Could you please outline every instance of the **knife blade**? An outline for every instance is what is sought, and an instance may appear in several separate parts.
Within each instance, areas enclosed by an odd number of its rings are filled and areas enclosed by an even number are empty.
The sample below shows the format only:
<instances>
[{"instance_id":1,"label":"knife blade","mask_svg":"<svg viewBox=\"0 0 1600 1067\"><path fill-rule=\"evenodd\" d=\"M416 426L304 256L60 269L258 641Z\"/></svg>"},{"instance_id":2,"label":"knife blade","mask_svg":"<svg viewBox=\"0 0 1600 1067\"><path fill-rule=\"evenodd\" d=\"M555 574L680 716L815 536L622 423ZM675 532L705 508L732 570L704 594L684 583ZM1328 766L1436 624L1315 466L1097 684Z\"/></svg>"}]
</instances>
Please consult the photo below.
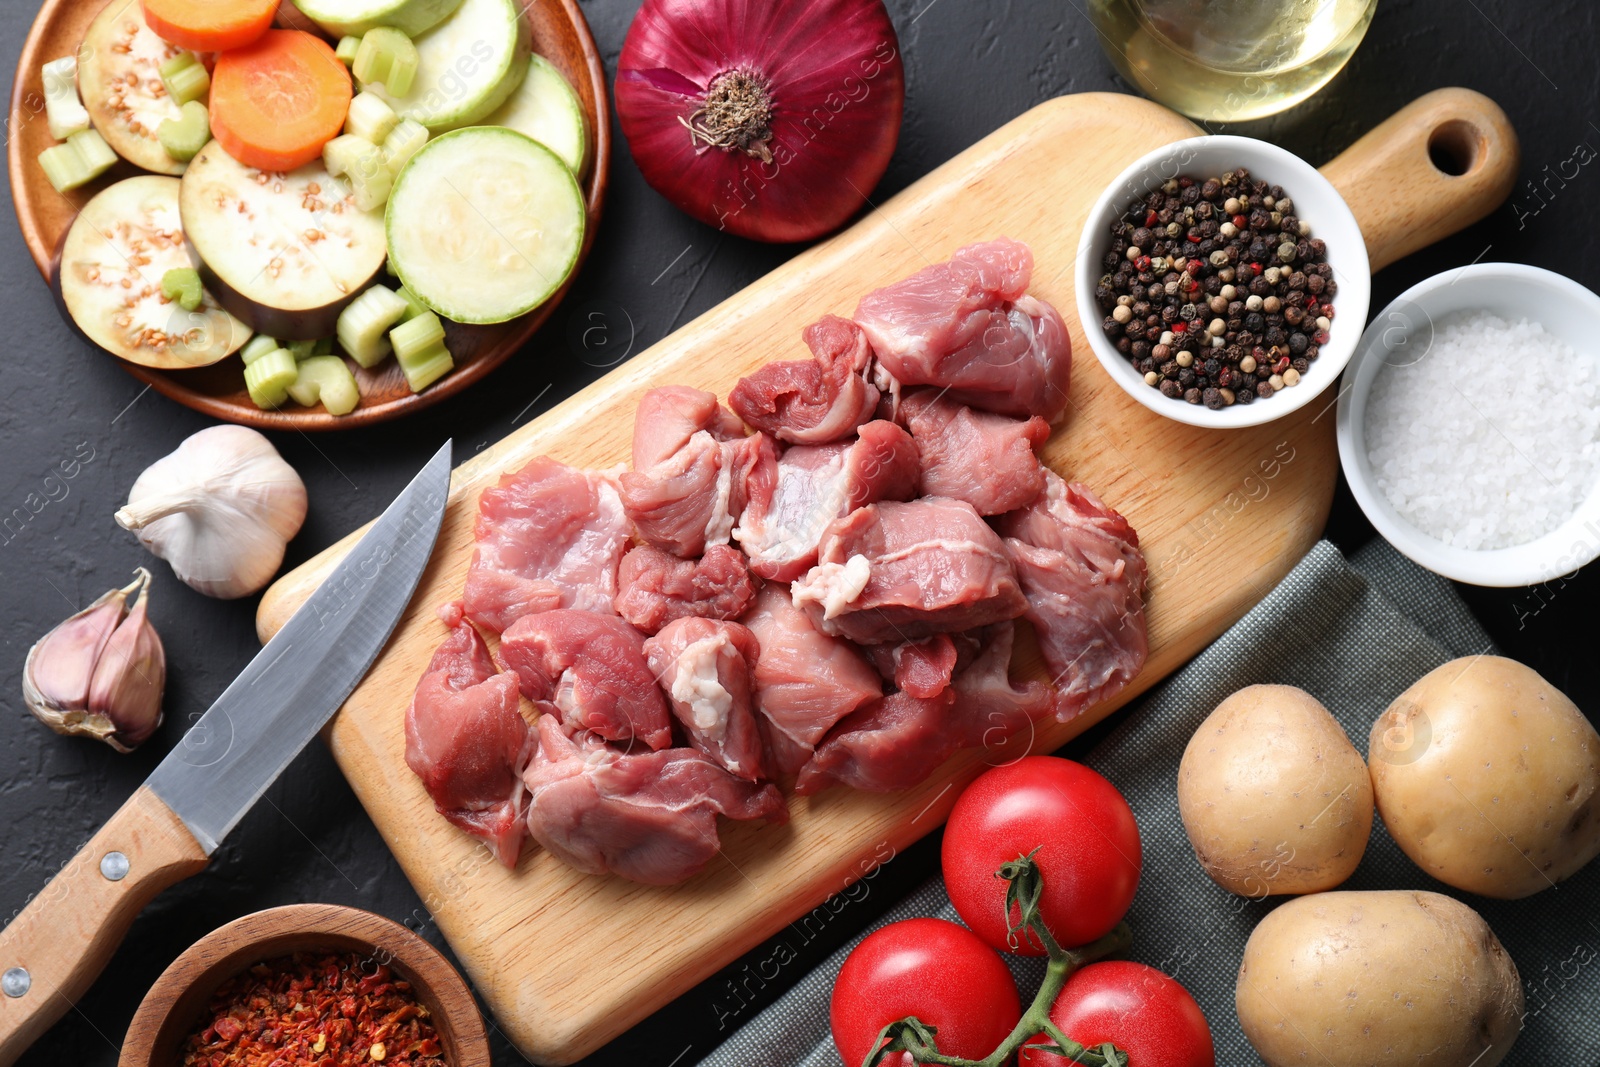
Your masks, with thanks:
<instances>
[{"instance_id":1,"label":"knife blade","mask_svg":"<svg viewBox=\"0 0 1600 1067\"><path fill-rule=\"evenodd\" d=\"M186 733L135 794L0 933L0 1067L7 1067L85 992L104 967L138 912L162 889L205 868L219 843L351 694L377 658L408 605L430 557L448 501L452 444L446 441L337 568Z\"/></svg>"}]
</instances>

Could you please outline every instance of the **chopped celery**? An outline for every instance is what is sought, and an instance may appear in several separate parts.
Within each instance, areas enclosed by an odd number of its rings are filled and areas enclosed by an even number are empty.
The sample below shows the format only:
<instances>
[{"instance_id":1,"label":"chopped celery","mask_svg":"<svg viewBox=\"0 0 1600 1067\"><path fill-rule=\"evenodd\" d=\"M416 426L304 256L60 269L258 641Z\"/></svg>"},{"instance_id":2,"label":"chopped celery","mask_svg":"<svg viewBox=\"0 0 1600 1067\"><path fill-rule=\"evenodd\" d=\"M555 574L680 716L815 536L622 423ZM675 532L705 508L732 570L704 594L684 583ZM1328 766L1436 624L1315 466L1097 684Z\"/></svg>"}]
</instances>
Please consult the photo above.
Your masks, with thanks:
<instances>
[{"instance_id":1,"label":"chopped celery","mask_svg":"<svg viewBox=\"0 0 1600 1067\"><path fill-rule=\"evenodd\" d=\"M312 357L299 363L296 381L287 387L288 394L300 405L309 407L321 402L330 415L343 415L355 409L360 399L359 391L353 375L341 358L329 355Z\"/></svg>"},{"instance_id":2,"label":"chopped celery","mask_svg":"<svg viewBox=\"0 0 1600 1067\"><path fill-rule=\"evenodd\" d=\"M63 193L82 186L104 174L116 162L117 157L97 131L90 129L71 134L64 144L53 146L40 153L38 160L48 179L56 190Z\"/></svg>"},{"instance_id":3,"label":"chopped celery","mask_svg":"<svg viewBox=\"0 0 1600 1067\"><path fill-rule=\"evenodd\" d=\"M161 80L173 102L180 106L192 101L197 101L209 91L210 77L206 69L193 53L184 51L162 63L159 69Z\"/></svg>"},{"instance_id":4,"label":"chopped celery","mask_svg":"<svg viewBox=\"0 0 1600 1067\"><path fill-rule=\"evenodd\" d=\"M350 103L344 128L345 133L359 137L375 145L380 145L398 123L400 118L387 103L372 92L362 92L355 95Z\"/></svg>"},{"instance_id":5,"label":"chopped celery","mask_svg":"<svg viewBox=\"0 0 1600 1067\"><path fill-rule=\"evenodd\" d=\"M157 128L157 137L164 151L174 160L183 161L191 160L211 139L208 110L205 104L192 100L182 105L180 119L164 119Z\"/></svg>"},{"instance_id":6,"label":"chopped celery","mask_svg":"<svg viewBox=\"0 0 1600 1067\"><path fill-rule=\"evenodd\" d=\"M409 386L414 393L419 393L454 368L453 358L446 348L441 345L400 364Z\"/></svg>"},{"instance_id":7,"label":"chopped celery","mask_svg":"<svg viewBox=\"0 0 1600 1067\"><path fill-rule=\"evenodd\" d=\"M352 65L352 72L360 84L382 83L390 96L401 99L408 94L419 65L419 54L411 39L401 31L392 27L376 27L363 36Z\"/></svg>"},{"instance_id":8,"label":"chopped celery","mask_svg":"<svg viewBox=\"0 0 1600 1067\"><path fill-rule=\"evenodd\" d=\"M382 158L391 175L397 177L400 171L411 158L427 143L429 136L426 127L411 119L407 118L399 122L383 141L382 148Z\"/></svg>"},{"instance_id":9,"label":"chopped celery","mask_svg":"<svg viewBox=\"0 0 1600 1067\"><path fill-rule=\"evenodd\" d=\"M378 147L365 139L351 134L346 134L335 138L325 145L323 155L324 165L332 176L345 179L352 191L359 209L365 211L376 210L386 204L393 182L393 175L385 165L381 151Z\"/></svg>"},{"instance_id":10,"label":"chopped celery","mask_svg":"<svg viewBox=\"0 0 1600 1067\"><path fill-rule=\"evenodd\" d=\"M333 354L335 342L335 337L329 336L317 340L311 354L320 356Z\"/></svg>"},{"instance_id":11,"label":"chopped celery","mask_svg":"<svg viewBox=\"0 0 1600 1067\"><path fill-rule=\"evenodd\" d=\"M202 283L198 273L192 266L169 269L163 276L161 284L162 292L167 299L175 301L186 311L195 311L201 306L203 295Z\"/></svg>"},{"instance_id":12,"label":"chopped celery","mask_svg":"<svg viewBox=\"0 0 1600 1067\"><path fill-rule=\"evenodd\" d=\"M340 346L362 367L371 368L383 360L391 349L385 333L402 320L409 308L407 302L393 291L381 285L374 285L359 295L339 316L336 331Z\"/></svg>"},{"instance_id":13,"label":"chopped celery","mask_svg":"<svg viewBox=\"0 0 1600 1067\"><path fill-rule=\"evenodd\" d=\"M407 285L402 284L397 292L398 296L407 303L407 311L400 321L405 322L415 318L431 310L416 295Z\"/></svg>"},{"instance_id":14,"label":"chopped celery","mask_svg":"<svg viewBox=\"0 0 1600 1067\"><path fill-rule=\"evenodd\" d=\"M454 367L453 360L444 343L445 337L442 324L437 315L430 311L404 322L391 331L390 336L398 362L413 392L420 392Z\"/></svg>"},{"instance_id":15,"label":"chopped celery","mask_svg":"<svg viewBox=\"0 0 1600 1067\"><path fill-rule=\"evenodd\" d=\"M286 342L285 346L291 353L297 361L302 361L316 354L317 339Z\"/></svg>"},{"instance_id":16,"label":"chopped celery","mask_svg":"<svg viewBox=\"0 0 1600 1067\"><path fill-rule=\"evenodd\" d=\"M288 349L277 348L256 358L245 366L244 378L251 400L262 409L276 408L282 405L288 397L288 388L297 381L299 367Z\"/></svg>"},{"instance_id":17,"label":"chopped celery","mask_svg":"<svg viewBox=\"0 0 1600 1067\"><path fill-rule=\"evenodd\" d=\"M346 35L339 40L335 52L336 58L347 67L352 65L360 47L361 37Z\"/></svg>"},{"instance_id":18,"label":"chopped celery","mask_svg":"<svg viewBox=\"0 0 1600 1067\"><path fill-rule=\"evenodd\" d=\"M263 334L255 334L240 350L241 358L247 366L261 357L282 347L277 340Z\"/></svg>"},{"instance_id":19,"label":"chopped celery","mask_svg":"<svg viewBox=\"0 0 1600 1067\"><path fill-rule=\"evenodd\" d=\"M73 134L90 129L90 118L79 97L76 82L77 56L68 56L44 64L41 73L44 91L49 131L52 137L58 140L65 140Z\"/></svg>"}]
</instances>

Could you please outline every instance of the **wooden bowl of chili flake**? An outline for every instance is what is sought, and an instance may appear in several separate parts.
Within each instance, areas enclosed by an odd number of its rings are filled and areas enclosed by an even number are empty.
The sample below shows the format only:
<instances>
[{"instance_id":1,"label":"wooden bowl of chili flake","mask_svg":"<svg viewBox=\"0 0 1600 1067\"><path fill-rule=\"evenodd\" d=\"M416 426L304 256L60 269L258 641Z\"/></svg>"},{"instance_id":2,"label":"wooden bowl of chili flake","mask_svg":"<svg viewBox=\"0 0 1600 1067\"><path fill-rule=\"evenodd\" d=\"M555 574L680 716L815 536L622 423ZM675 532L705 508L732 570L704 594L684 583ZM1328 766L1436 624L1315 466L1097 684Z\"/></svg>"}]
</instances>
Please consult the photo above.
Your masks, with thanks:
<instances>
[{"instance_id":1,"label":"wooden bowl of chili flake","mask_svg":"<svg viewBox=\"0 0 1600 1067\"><path fill-rule=\"evenodd\" d=\"M144 998L122 1046L119 1067L371 1067L491 1067L485 1025L467 983L437 949L401 925L373 913L337 905L305 904L275 908L247 915L217 929L186 950L162 974Z\"/></svg>"}]
</instances>

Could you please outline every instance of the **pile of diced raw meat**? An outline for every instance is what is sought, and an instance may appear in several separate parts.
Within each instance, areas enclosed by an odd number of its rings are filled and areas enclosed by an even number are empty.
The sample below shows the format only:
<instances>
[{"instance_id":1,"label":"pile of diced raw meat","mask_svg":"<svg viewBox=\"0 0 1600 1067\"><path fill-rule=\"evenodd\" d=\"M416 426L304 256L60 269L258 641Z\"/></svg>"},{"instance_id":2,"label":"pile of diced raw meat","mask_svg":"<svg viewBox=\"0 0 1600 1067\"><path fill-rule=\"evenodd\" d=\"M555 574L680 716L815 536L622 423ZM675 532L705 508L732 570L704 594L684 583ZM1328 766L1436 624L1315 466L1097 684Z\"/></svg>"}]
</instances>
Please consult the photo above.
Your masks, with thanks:
<instances>
[{"instance_id":1,"label":"pile of diced raw meat","mask_svg":"<svg viewBox=\"0 0 1600 1067\"><path fill-rule=\"evenodd\" d=\"M1067 405L1071 343L1058 312L1026 293L1033 261L1026 245L1001 239L960 249L952 259L864 297L850 320L830 315L803 330L811 359L770 363L737 384L724 407L713 394L681 385L651 390L637 408L630 471L587 472L541 457L482 493L464 599L440 612L450 630L420 682L407 718L407 758L444 816L514 866L525 834L578 869L669 885L696 874L719 849L717 818L787 820L782 782L807 795L837 783L873 791L906 790L960 749L992 743L1051 713L1064 720L1121 689L1145 661L1144 563L1133 528L1082 485L1068 485L1035 457ZM1017 618L1032 623L1054 684L1008 677ZM521 709L524 698L537 714L531 729ZM499 635L492 655L481 633Z\"/></svg>"}]
</instances>

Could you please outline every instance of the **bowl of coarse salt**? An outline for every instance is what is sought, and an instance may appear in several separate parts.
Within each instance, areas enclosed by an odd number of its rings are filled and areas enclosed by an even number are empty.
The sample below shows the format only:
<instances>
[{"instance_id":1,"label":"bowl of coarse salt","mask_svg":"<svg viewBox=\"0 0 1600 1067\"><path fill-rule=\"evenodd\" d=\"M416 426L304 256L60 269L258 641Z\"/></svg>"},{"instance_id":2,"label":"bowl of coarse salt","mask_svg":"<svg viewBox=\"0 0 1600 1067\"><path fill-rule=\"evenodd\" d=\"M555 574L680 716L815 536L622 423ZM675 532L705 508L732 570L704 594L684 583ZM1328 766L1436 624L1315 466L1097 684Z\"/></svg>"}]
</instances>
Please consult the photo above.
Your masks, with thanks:
<instances>
[{"instance_id":1,"label":"bowl of coarse salt","mask_svg":"<svg viewBox=\"0 0 1600 1067\"><path fill-rule=\"evenodd\" d=\"M1410 288L1385 309L1365 331L1347 368L1336 415L1341 464L1354 496L1377 531L1409 558L1446 577L1475 585L1505 587L1537 584L1571 572L1600 556L1600 355L1593 347L1594 323L1600 320L1600 296L1567 277L1540 268L1508 263L1483 263L1443 273Z\"/></svg>"}]
</instances>

